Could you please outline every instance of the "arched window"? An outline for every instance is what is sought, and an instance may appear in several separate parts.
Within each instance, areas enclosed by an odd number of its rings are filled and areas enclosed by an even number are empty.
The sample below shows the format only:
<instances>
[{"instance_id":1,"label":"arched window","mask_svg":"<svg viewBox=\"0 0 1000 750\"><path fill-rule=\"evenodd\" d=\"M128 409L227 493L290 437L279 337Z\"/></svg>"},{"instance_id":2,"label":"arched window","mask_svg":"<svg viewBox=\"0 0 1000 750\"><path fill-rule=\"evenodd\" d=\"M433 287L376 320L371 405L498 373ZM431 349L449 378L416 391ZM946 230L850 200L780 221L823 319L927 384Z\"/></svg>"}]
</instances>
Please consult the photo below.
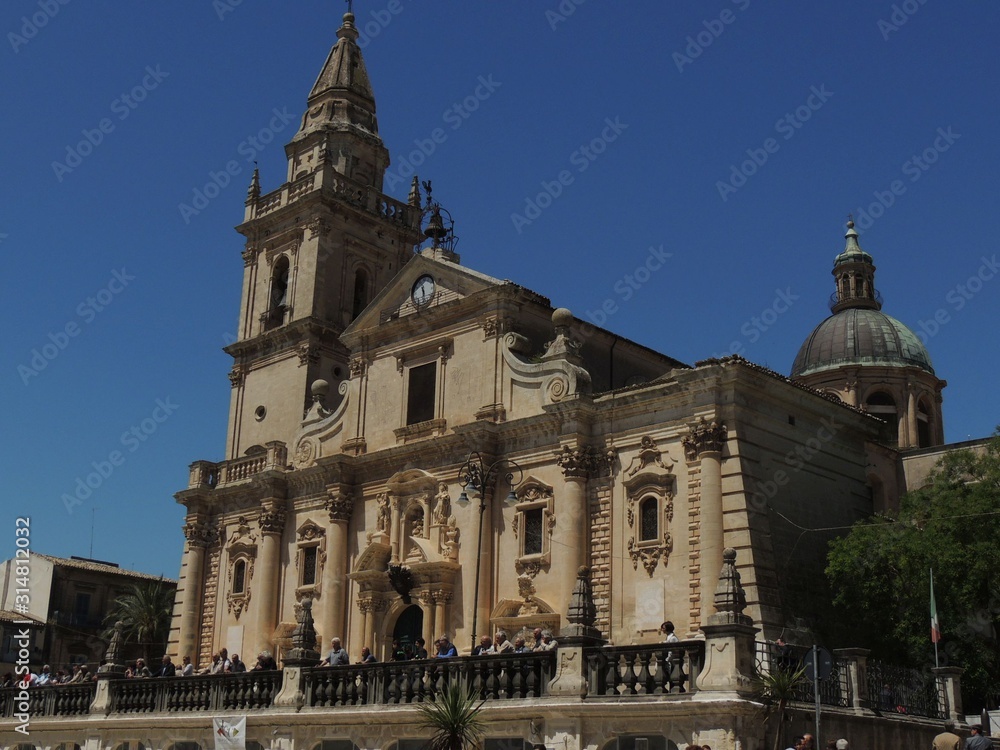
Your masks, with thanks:
<instances>
[{"instance_id":1,"label":"arched window","mask_svg":"<svg viewBox=\"0 0 1000 750\"><path fill-rule=\"evenodd\" d=\"M878 391L869 395L866 401L866 408L869 413L876 415L883 419L896 416L897 412L895 402L891 395L883 391Z\"/></svg>"},{"instance_id":2,"label":"arched window","mask_svg":"<svg viewBox=\"0 0 1000 750\"><path fill-rule=\"evenodd\" d=\"M369 301L368 296L368 275L364 269L359 268L355 273L353 292L352 315L352 320L358 317L367 305Z\"/></svg>"},{"instance_id":3,"label":"arched window","mask_svg":"<svg viewBox=\"0 0 1000 750\"><path fill-rule=\"evenodd\" d=\"M265 330L269 330L284 324L286 309L288 308L289 262L287 258L283 256L276 261L272 270L269 295L269 308L265 314Z\"/></svg>"},{"instance_id":4,"label":"arched window","mask_svg":"<svg viewBox=\"0 0 1000 750\"><path fill-rule=\"evenodd\" d=\"M927 405L925 399L921 398L917 403L917 411L916 415L918 439L918 447L922 448L931 446L932 442L932 436L930 410Z\"/></svg>"},{"instance_id":5,"label":"arched window","mask_svg":"<svg viewBox=\"0 0 1000 750\"><path fill-rule=\"evenodd\" d=\"M232 591L235 594L244 594L246 578L246 561L241 559L236 561L234 565Z\"/></svg>"},{"instance_id":6,"label":"arched window","mask_svg":"<svg viewBox=\"0 0 1000 750\"><path fill-rule=\"evenodd\" d=\"M640 525L639 542L656 541L659 536L658 509L658 502L656 497L646 497L641 501L639 511Z\"/></svg>"}]
</instances>

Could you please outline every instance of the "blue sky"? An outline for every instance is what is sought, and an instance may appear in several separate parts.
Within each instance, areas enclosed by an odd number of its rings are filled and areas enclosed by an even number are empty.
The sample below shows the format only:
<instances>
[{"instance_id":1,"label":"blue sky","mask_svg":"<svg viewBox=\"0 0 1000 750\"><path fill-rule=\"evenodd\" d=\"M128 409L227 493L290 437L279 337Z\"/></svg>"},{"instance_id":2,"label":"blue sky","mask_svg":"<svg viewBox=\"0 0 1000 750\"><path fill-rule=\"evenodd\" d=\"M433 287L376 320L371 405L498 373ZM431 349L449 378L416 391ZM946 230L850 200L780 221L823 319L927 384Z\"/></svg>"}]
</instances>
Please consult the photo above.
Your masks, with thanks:
<instances>
[{"instance_id":1,"label":"blue sky","mask_svg":"<svg viewBox=\"0 0 1000 750\"><path fill-rule=\"evenodd\" d=\"M736 351L786 374L803 339L828 313L832 260L842 247L845 217L855 212L889 313L924 334L939 376L949 381L944 404L947 440L986 436L1000 420L995 394L1000 286L994 268L1000 224L996 203L1000 8L994 3L685 1L516 0L500 3L358 0L355 4L384 140L394 159L386 186L405 199L412 162L456 218L463 263L535 290L615 331L687 362ZM8 0L0 11L0 111L3 117L0 250L7 267L3 299L3 517L11 555L15 517L30 515L35 550L60 555L89 555L94 518L93 557L175 578L182 549L182 510L171 495L186 486L189 462L223 457L231 359L220 350L236 329L242 269L239 223L254 156L260 164L264 192L278 188L285 175L283 144L289 140L345 10L342 2L237 0L111 3L106 0ZM107 474L91 496L68 512L63 500L96 465Z\"/></svg>"}]
</instances>

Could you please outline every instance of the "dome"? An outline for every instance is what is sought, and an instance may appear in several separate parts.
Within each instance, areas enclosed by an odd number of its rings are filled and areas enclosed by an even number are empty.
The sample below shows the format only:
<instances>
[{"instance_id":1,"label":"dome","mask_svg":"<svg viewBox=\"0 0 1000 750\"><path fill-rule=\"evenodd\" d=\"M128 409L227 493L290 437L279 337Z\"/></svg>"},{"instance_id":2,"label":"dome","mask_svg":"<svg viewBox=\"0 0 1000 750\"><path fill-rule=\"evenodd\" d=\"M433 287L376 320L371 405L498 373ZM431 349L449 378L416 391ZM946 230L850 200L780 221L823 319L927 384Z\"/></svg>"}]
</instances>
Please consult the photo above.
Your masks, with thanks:
<instances>
[{"instance_id":1,"label":"dome","mask_svg":"<svg viewBox=\"0 0 1000 750\"><path fill-rule=\"evenodd\" d=\"M864 366L917 367L934 374L929 353L915 333L904 324L879 310L851 307L829 317L816 327L800 348L793 365L791 375L794 378L845 366Z\"/></svg>"}]
</instances>

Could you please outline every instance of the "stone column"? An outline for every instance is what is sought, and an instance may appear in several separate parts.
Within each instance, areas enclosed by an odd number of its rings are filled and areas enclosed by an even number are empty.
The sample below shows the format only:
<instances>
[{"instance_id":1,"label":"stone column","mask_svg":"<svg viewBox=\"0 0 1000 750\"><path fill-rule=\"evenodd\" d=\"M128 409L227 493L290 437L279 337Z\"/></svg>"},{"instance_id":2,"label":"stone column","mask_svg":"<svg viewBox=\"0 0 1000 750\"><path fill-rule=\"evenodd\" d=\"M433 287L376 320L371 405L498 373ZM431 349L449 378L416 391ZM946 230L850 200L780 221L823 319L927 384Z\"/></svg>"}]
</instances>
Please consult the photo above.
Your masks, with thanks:
<instances>
[{"instance_id":1,"label":"stone column","mask_svg":"<svg viewBox=\"0 0 1000 750\"><path fill-rule=\"evenodd\" d=\"M916 399L917 397L917 387L915 383L907 383L907 396L906 417L908 441L908 447L914 448L919 446Z\"/></svg>"},{"instance_id":2,"label":"stone column","mask_svg":"<svg viewBox=\"0 0 1000 750\"><path fill-rule=\"evenodd\" d=\"M427 590L423 590L419 594L418 600L423 612L423 626L421 636L425 641L425 646L429 652L436 636L436 630L433 593Z\"/></svg>"},{"instance_id":3,"label":"stone column","mask_svg":"<svg viewBox=\"0 0 1000 750\"><path fill-rule=\"evenodd\" d=\"M369 633L373 631L372 617L373 605L373 600L369 597L360 600L358 604L359 609L362 615L362 620L361 633L363 644L370 644L374 652L376 645L370 643Z\"/></svg>"},{"instance_id":4,"label":"stone column","mask_svg":"<svg viewBox=\"0 0 1000 750\"><path fill-rule=\"evenodd\" d=\"M567 601L574 591L579 569L586 565L590 543L589 536L587 485L588 479L597 470L599 461L595 451L586 445L575 449L565 445L557 460L565 478L565 489L562 500L556 504L555 519L550 548L551 559L550 574L558 579L560 595Z\"/></svg>"},{"instance_id":5,"label":"stone column","mask_svg":"<svg viewBox=\"0 0 1000 750\"><path fill-rule=\"evenodd\" d=\"M326 505L330 520L330 533L328 543L327 557L323 572L323 583L321 596L322 612L320 623L321 633L326 641L333 637L338 636L346 640L346 614L347 603L348 531L354 505L353 500L345 485L329 485L327 491L329 496Z\"/></svg>"},{"instance_id":6,"label":"stone column","mask_svg":"<svg viewBox=\"0 0 1000 750\"><path fill-rule=\"evenodd\" d=\"M200 631L199 624L201 620L201 605L203 598L203 578L206 550L215 537L215 530L199 515L188 516L184 531L187 541L183 566L185 570L182 586L177 593L177 609L180 615L177 659L187 655L192 657L192 663L198 664L198 639Z\"/></svg>"},{"instance_id":7,"label":"stone column","mask_svg":"<svg viewBox=\"0 0 1000 750\"><path fill-rule=\"evenodd\" d=\"M398 565L400 562L402 530L400 525L401 511L401 502L400 498L394 496L390 496L391 515L390 518L390 528L391 562Z\"/></svg>"},{"instance_id":8,"label":"stone column","mask_svg":"<svg viewBox=\"0 0 1000 750\"><path fill-rule=\"evenodd\" d=\"M271 498L262 502L259 523L262 536L260 560L257 567L260 572L259 588L254 597L255 619L255 653L265 650L274 651L272 638L276 625L278 605L281 552L280 544L285 524L284 500Z\"/></svg>"},{"instance_id":9,"label":"stone column","mask_svg":"<svg viewBox=\"0 0 1000 750\"><path fill-rule=\"evenodd\" d=\"M431 643L438 637L443 634L447 634L453 643L455 635L449 631L449 621L447 615L447 604L452 600L452 592L443 590L437 590L433 592L435 608L434 619L434 627L437 629L429 643Z\"/></svg>"},{"instance_id":10,"label":"stone column","mask_svg":"<svg viewBox=\"0 0 1000 750\"><path fill-rule=\"evenodd\" d=\"M715 583L714 572L722 569L724 542L724 521L721 474L722 453L727 439L726 427L714 421L710 423L703 418L697 424L691 425L689 434L682 440L688 462L700 460L700 553L699 566L701 606L701 623L707 623L713 612L713 604L710 593Z\"/></svg>"}]
</instances>

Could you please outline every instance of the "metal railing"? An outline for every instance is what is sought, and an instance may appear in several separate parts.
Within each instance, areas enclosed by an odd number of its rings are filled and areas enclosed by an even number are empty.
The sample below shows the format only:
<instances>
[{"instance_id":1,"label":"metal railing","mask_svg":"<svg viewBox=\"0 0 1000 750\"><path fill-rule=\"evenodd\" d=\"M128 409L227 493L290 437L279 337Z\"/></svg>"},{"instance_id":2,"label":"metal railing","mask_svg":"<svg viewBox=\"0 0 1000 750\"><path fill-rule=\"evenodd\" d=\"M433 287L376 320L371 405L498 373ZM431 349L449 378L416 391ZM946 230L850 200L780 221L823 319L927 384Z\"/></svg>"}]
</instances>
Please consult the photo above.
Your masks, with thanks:
<instances>
[{"instance_id":1,"label":"metal railing","mask_svg":"<svg viewBox=\"0 0 1000 750\"><path fill-rule=\"evenodd\" d=\"M766 675L778 670L795 672L811 660L811 647L792 645L787 645L787 652L782 652L774 643L757 641L756 645L755 666L758 674ZM847 660L841 657L834 657L830 676L819 681L819 695L821 704L830 706L845 707L850 706L851 690ZM802 679L795 687L793 700L810 703L814 702L814 692L813 683L807 679Z\"/></svg>"},{"instance_id":2,"label":"metal railing","mask_svg":"<svg viewBox=\"0 0 1000 750\"><path fill-rule=\"evenodd\" d=\"M880 713L891 713L941 719L945 717L943 708L946 704L943 685L936 676L923 673L919 670L885 663L877 660L869 659L867 663L866 676L867 700L870 708Z\"/></svg>"}]
</instances>

